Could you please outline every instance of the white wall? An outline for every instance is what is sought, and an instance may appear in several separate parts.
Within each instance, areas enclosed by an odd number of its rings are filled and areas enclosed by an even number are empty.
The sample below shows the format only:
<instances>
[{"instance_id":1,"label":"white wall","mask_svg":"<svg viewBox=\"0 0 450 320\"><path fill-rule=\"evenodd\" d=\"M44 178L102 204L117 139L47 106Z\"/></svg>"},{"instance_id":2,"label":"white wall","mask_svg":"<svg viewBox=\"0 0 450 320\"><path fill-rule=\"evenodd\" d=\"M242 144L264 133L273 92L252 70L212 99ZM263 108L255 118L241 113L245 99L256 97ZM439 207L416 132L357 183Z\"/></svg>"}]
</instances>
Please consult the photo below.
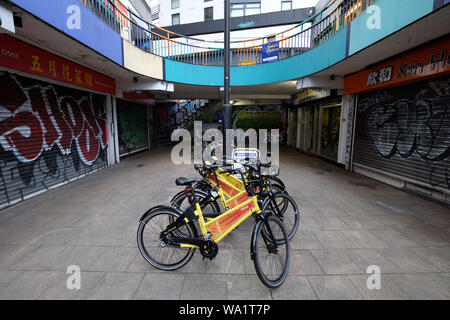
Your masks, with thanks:
<instances>
[{"instance_id":1,"label":"white wall","mask_svg":"<svg viewBox=\"0 0 450 320\"><path fill-rule=\"evenodd\" d=\"M207 2L204 2L204 0L180 0L180 8L172 10L171 7L171 0L159 0L160 8L159 23L161 27L169 26L172 25L172 14L180 13L180 24L186 24L191 23L200 22L204 21L204 8L214 6L214 20L223 19L224 15L224 0L215 0Z\"/></svg>"},{"instance_id":2,"label":"white wall","mask_svg":"<svg viewBox=\"0 0 450 320\"><path fill-rule=\"evenodd\" d=\"M286 0L262 0L261 3L261 13L265 13L281 11L281 2ZM292 9L298 9L302 8L313 7L317 4L318 0L293 0L292 3Z\"/></svg>"},{"instance_id":3,"label":"white wall","mask_svg":"<svg viewBox=\"0 0 450 320\"><path fill-rule=\"evenodd\" d=\"M214 7L214 20L223 19L224 17L224 0L215 0L208 2L204 2L204 0L180 0L180 8L172 10L171 7L171 0L159 0L160 7L159 24L161 27L170 26L172 23L172 14L180 13L180 20L181 24L200 22L204 21L204 8L212 6ZM281 10L281 4L282 0L261 0L261 13L277 12ZM317 4L319 0L293 0L293 9L296 9L308 7L313 7Z\"/></svg>"}]
</instances>

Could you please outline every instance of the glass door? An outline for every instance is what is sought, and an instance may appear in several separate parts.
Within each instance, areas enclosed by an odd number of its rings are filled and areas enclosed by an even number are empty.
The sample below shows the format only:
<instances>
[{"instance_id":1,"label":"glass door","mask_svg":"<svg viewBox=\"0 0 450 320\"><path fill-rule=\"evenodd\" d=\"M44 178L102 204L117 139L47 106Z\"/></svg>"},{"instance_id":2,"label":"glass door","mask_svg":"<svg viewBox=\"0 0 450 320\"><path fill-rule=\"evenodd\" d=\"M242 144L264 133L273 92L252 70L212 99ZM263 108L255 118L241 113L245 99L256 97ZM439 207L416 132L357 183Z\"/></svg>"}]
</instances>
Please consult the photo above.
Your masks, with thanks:
<instances>
[{"instance_id":1,"label":"glass door","mask_svg":"<svg viewBox=\"0 0 450 320\"><path fill-rule=\"evenodd\" d=\"M328 105L320 107L319 121L319 137L318 154L323 157L331 160L337 162L338 157L339 145L339 139L341 116L341 103L338 104Z\"/></svg>"},{"instance_id":2,"label":"glass door","mask_svg":"<svg viewBox=\"0 0 450 320\"><path fill-rule=\"evenodd\" d=\"M289 110L289 120L288 127L289 125L288 142L288 146L295 147L297 144L297 117L298 119L297 112L298 108L293 108Z\"/></svg>"}]
</instances>

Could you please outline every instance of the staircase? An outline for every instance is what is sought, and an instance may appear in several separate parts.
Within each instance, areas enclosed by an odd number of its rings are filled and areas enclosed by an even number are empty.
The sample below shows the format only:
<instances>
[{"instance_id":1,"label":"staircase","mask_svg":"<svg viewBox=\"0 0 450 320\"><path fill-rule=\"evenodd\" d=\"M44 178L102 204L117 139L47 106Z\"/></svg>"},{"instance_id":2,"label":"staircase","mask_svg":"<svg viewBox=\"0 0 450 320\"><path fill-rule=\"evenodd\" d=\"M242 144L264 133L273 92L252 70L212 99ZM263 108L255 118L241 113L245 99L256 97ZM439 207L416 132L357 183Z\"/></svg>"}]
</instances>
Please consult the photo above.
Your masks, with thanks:
<instances>
[{"instance_id":1,"label":"staircase","mask_svg":"<svg viewBox=\"0 0 450 320\"><path fill-rule=\"evenodd\" d=\"M209 112L211 102L207 100L192 100L185 103L179 104L175 112L167 115L167 121L165 122L160 121L159 125L158 146L165 146L175 144L176 142L171 141L171 137L172 133L175 129L184 129L193 132L194 124L195 121L204 121L203 118L204 115Z\"/></svg>"}]
</instances>

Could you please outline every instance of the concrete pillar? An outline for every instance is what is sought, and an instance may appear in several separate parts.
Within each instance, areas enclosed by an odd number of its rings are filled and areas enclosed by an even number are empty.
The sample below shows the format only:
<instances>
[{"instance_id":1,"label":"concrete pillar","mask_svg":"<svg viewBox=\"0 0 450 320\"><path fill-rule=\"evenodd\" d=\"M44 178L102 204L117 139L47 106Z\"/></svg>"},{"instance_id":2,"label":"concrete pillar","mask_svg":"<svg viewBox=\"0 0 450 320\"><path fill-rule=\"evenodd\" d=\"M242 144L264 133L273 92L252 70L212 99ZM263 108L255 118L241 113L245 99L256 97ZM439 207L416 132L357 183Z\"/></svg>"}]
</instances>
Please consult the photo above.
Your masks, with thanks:
<instances>
[{"instance_id":1,"label":"concrete pillar","mask_svg":"<svg viewBox=\"0 0 450 320\"><path fill-rule=\"evenodd\" d=\"M354 126L356 107L356 95L348 95L344 96L343 95L342 104L341 122L340 133L339 149L338 158L338 163L345 165L346 169L350 171L351 159L353 150L353 144Z\"/></svg>"},{"instance_id":2,"label":"concrete pillar","mask_svg":"<svg viewBox=\"0 0 450 320\"><path fill-rule=\"evenodd\" d=\"M108 96L106 104L106 112L108 133L108 164L111 165L118 163L120 163L119 150L118 136L117 117L116 98L112 96Z\"/></svg>"}]
</instances>

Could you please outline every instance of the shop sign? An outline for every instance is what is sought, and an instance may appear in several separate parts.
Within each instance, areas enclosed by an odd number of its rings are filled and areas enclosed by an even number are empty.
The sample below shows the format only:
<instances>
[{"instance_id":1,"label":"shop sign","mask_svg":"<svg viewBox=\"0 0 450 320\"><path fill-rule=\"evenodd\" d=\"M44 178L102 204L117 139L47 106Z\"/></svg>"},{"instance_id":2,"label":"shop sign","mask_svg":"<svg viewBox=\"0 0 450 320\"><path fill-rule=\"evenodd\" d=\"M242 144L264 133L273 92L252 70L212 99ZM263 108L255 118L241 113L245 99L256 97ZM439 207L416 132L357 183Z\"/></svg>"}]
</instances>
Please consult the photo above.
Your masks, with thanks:
<instances>
[{"instance_id":1,"label":"shop sign","mask_svg":"<svg viewBox=\"0 0 450 320\"><path fill-rule=\"evenodd\" d=\"M373 90L403 84L414 81L423 80L434 76L443 75L450 72L450 39L448 36L446 39L430 45L406 53L370 68L349 76L345 78L344 94L351 94Z\"/></svg>"},{"instance_id":2,"label":"shop sign","mask_svg":"<svg viewBox=\"0 0 450 320\"><path fill-rule=\"evenodd\" d=\"M0 66L33 75L68 84L78 87L95 91L105 94L116 95L114 79L72 62L30 45L6 35L0 35Z\"/></svg>"},{"instance_id":3,"label":"shop sign","mask_svg":"<svg viewBox=\"0 0 450 320\"><path fill-rule=\"evenodd\" d=\"M274 62L279 60L279 44L278 40L273 42L267 43L262 46L262 62L265 63Z\"/></svg>"},{"instance_id":4,"label":"shop sign","mask_svg":"<svg viewBox=\"0 0 450 320\"><path fill-rule=\"evenodd\" d=\"M256 23L253 21L247 21L249 22L241 23L237 26L242 29L244 28L248 28L253 27Z\"/></svg>"},{"instance_id":5,"label":"shop sign","mask_svg":"<svg viewBox=\"0 0 450 320\"><path fill-rule=\"evenodd\" d=\"M144 91L130 91L126 92L124 91L122 95L124 99L131 100L143 103L149 105L155 105L155 96L152 94L148 92Z\"/></svg>"},{"instance_id":6,"label":"shop sign","mask_svg":"<svg viewBox=\"0 0 450 320\"><path fill-rule=\"evenodd\" d=\"M304 102L312 101L324 98L331 96L331 90L329 89L302 89L296 96L295 100L295 104L298 104Z\"/></svg>"}]
</instances>

